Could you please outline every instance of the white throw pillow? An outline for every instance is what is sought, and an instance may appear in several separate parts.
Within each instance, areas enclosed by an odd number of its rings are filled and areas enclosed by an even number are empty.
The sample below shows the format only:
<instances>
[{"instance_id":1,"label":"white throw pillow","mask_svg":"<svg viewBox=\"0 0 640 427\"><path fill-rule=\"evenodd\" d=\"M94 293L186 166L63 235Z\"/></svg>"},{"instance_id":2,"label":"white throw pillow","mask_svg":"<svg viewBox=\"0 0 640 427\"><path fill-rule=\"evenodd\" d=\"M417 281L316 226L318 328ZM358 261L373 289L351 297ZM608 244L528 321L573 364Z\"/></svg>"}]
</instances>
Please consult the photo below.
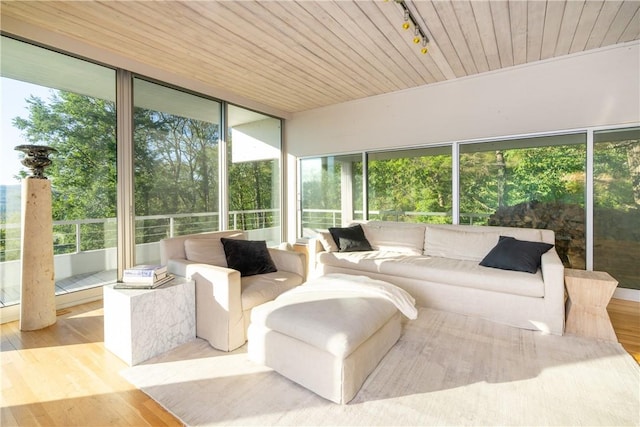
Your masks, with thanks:
<instances>
[{"instance_id":1,"label":"white throw pillow","mask_svg":"<svg viewBox=\"0 0 640 427\"><path fill-rule=\"evenodd\" d=\"M338 252L339 249L332 236L328 231L324 232L317 232L316 236L322 245L326 252Z\"/></svg>"},{"instance_id":2,"label":"white throw pillow","mask_svg":"<svg viewBox=\"0 0 640 427\"><path fill-rule=\"evenodd\" d=\"M191 261L225 267L227 267L227 263L223 245L222 244L220 238L215 238L207 239L202 238L198 239L189 239L185 240L185 251L187 259Z\"/></svg>"}]
</instances>

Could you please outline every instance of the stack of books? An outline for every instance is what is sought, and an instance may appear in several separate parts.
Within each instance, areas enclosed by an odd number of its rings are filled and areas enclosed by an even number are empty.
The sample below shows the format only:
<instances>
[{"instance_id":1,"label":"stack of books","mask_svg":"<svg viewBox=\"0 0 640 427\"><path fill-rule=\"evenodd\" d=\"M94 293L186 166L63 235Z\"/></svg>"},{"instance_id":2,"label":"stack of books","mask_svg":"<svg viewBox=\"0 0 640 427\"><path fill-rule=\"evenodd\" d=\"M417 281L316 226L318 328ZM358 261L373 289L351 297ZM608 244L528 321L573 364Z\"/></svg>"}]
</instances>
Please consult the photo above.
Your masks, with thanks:
<instances>
[{"instance_id":1,"label":"stack of books","mask_svg":"<svg viewBox=\"0 0 640 427\"><path fill-rule=\"evenodd\" d=\"M162 265L140 265L124 270L122 281L115 285L115 289L152 289L162 285L171 281L175 277L167 273L167 267Z\"/></svg>"}]
</instances>

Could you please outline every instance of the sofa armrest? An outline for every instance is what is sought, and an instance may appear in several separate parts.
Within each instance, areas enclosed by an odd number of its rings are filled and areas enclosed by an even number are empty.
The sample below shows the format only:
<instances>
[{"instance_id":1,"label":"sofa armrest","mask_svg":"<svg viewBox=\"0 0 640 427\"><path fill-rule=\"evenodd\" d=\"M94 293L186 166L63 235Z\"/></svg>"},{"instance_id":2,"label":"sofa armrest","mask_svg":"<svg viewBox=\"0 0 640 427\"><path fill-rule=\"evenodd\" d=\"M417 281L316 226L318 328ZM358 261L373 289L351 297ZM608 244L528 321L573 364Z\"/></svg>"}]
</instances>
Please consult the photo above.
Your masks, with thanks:
<instances>
[{"instance_id":1,"label":"sofa armrest","mask_svg":"<svg viewBox=\"0 0 640 427\"><path fill-rule=\"evenodd\" d=\"M243 345L245 341L244 324L241 295L241 277L239 271L228 268L194 262L182 259L176 259L168 261L168 271L174 274L182 275L195 281L196 297L196 335L201 338L206 339L214 348L225 351L231 351Z\"/></svg>"},{"instance_id":2,"label":"sofa armrest","mask_svg":"<svg viewBox=\"0 0 640 427\"><path fill-rule=\"evenodd\" d=\"M541 269L544 282L544 291L545 305L551 318L555 319L555 323L548 325L551 333L562 335L564 330L565 308L564 267L560 258L555 249L554 247L541 256Z\"/></svg>"},{"instance_id":3,"label":"sofa armrest","mask_svg":"<svg viewBox=\"0 0 640 427\"><path fill-rule=\"evenodd\" d=\"M269 252L277 269L280 270L295 273L306 279L307 272L306 263L306 258L305 254L299 252L284 250L273 248L268 248Z\"/></svg>"}]
</instances>

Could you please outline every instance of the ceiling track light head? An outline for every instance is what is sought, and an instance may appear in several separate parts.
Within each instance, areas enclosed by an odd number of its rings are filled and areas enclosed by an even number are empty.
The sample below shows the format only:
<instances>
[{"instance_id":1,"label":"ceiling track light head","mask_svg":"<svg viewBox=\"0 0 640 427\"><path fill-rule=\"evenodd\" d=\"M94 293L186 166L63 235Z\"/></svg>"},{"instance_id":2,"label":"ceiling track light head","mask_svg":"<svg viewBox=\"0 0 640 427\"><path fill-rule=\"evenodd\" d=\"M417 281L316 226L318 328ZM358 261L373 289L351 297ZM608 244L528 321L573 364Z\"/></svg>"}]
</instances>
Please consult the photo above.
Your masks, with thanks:
<instances>
[{"instance_id":1,"label":"ceiling track light head","mask_svg":"<svg viewBox=\"0 0 640 427\"><path fill-rule=\"evenodd\" d=\"M412 23L414 27L414 35L413 42L418 45L422 40L422 47L421 51L423 54L427 53L427 44L429 43L429 39L409 9L404 0L395 0L395 2L401 6L403 10L404 14L404 22L402 28L406 30L410 28Z\"/></svg>"}]
</instances>

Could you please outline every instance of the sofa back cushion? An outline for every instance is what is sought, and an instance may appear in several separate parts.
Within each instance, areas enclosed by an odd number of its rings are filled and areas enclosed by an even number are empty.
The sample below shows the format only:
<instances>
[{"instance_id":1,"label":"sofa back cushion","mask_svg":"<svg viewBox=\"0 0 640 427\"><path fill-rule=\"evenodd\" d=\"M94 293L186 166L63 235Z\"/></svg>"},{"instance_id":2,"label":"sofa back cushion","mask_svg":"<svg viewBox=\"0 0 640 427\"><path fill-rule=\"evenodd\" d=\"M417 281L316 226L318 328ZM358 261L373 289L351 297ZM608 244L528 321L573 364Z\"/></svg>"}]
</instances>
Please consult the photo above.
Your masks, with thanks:
<instances>
[{"instance_id":1,"label":"sofa back cushion","mask_svg":"<svg viewBox=\"0 0 640 427\"><path fill-rule=\"evenodd\" d=\"M424 247L425 225L423 224L380 221L372 221L362 225L365 234L373 249L383 251L389 251L419 255L421 255Z\"/></svg>"},{"instance_id":2,"label":"sofa back cushion","mask_svg":"<svg viewBox=\"0 0 640 427\"><path fill-rule=\"evenodd\" d=\"M501 235L529 241L539 242L543 241L541 230L504 227L457 225L426 225L424 255L474 261L480 261L496 246Z\"/></svg>"},{"instance_id":3,"label":"sofa back cushion","mask_svg":"<svg viewBox=\"0 0 640 427\"><path fill-rule=\"evenodd\" d=\"M227 263L223 246L220 238L213 239L188 239L184 241L185 249L186 259L190 261L214 265L216 266L227 267Z\"/></svg>"},{"instance_id":4,"label":"sofa back cushion","mask_svg":"<svg viewBox=\"0 0 640 427\"><path fill-rule=\"evenodd\" d=\"M187 257L185 244L186 240L204 239L205 240L215 240L219 241L221 237L244 239L246 238L245 232L240 230L229 230L225 231L220 231L185 235L164 239L160 241L160 246L161 264L167 264L169 259L190 259ZM224 252L221 253L224 257Z\"/></svg>"}]
</instances>

